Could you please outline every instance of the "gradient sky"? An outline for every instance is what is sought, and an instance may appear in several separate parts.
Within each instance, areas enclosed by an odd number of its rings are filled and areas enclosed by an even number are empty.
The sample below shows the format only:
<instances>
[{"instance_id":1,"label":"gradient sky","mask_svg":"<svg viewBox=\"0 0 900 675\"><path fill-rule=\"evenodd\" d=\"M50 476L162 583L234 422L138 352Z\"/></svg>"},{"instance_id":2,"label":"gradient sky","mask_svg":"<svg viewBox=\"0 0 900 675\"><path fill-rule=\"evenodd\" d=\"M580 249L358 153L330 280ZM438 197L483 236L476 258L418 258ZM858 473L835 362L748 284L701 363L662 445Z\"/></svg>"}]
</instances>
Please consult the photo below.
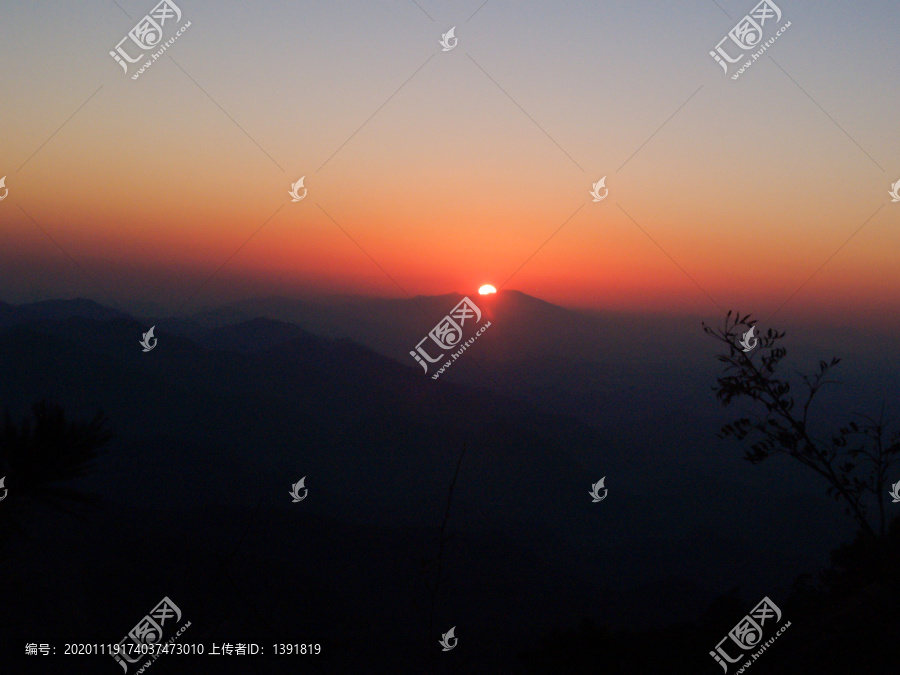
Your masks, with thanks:
<instances>
[{"instance_id":1,"label":"gradient sky","mask_svg":"<svg viewBox=\"0 0 900 675\"><path fill-rule=\"evenodd\" d=\"M808 312L835 318L900 309L900 203L892 204L887 191L900 177L900 19L895 2L779 2L792 27L736 82L724 74L707 53L755 3L732 0L570 2L452 1L324 2L178 2L191 26L139 80L132 81L107 54L155 1L6 3L0 10L0 47L4 105L0 106L0 170L11 193L0 205L0 300L13 302L80 295L103 301L151 300L171 309L261 294L357 293L388 296L471 292L483 283L514 288L563 305L636 310L705 311L737 306L758 316L774 311L834 255L782 312ZM305 200L291 204L287 190L302 175L309 192ZM587 191L606 174L609 198L593 204ZM442 53L438 40L454 24L459 44Z\"/></svg>"}]
</instances>

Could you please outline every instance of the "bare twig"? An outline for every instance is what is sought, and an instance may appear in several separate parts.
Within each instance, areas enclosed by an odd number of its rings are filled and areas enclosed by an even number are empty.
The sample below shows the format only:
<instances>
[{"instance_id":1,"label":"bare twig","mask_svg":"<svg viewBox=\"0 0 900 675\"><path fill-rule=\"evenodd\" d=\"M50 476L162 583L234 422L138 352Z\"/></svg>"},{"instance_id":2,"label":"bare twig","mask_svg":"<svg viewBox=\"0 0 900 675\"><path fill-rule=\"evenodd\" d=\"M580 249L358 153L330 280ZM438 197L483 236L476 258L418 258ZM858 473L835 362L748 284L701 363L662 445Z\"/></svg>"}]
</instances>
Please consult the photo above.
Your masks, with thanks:
<instances>
[{"instance_id":1,"label":"bare twig","mask_svg":"<svg viewBox=\"0 0 900 675\"><path fill-rule=\"evenodd\" d=\"M447 504L444 516L439 533L439 545L437 559L437 567L434 585L430 588L431 598L429 620L429 633L432 633L436 598L441 582L441 576L443 553L445 543L451 538L445 536L446 527L449 517L453 494L459 471L466 449L466 444L464 443L457 463L456 468L449 490Z\"/></svg>"}]
</instances>

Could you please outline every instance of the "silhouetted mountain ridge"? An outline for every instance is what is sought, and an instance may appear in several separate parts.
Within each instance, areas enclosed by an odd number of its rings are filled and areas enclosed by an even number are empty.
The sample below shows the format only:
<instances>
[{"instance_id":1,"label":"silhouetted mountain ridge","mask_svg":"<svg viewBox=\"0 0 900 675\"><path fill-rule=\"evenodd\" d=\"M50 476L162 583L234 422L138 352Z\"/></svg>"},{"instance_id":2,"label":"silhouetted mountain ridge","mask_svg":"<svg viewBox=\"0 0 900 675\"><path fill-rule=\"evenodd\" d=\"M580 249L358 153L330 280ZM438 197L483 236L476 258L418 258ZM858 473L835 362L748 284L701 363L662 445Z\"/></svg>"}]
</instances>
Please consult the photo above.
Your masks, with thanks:
<instances>
[{"instance_id":1,"label":"silhouetted mountain ridge","mask_svg":"<svg viewBox=\"0 0 900 675\"><path fill-rule=\"evenodd\" d=\"M50 300L18 305L11 305L0 301L0 327L13 325L33 320L45 319L56 320L77 317L92 319L103 321L128 316L117 310L109 308L92 300L80 298L70 299Z\"/></svg>"}]
</instances>

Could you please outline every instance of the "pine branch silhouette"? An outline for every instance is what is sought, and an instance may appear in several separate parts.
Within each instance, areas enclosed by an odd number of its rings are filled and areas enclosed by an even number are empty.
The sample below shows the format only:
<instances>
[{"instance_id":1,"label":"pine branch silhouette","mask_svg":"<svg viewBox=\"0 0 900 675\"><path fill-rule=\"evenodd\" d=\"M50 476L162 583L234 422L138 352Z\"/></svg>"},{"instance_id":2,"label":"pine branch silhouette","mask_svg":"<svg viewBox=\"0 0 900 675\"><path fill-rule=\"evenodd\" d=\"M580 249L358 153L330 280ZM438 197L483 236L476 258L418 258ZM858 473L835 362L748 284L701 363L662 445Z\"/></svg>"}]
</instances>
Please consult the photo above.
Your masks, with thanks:
<instances>
[{"instance_id":1,"label":"pine branch silhouette","mask_svg":"<svg viewBox=\"0 0 900 675\"><path fill-rule=\"evenodd\" d=\"M15 424L7 408L0 431L0 476L6 476L6 487L14 501L30 498L46 501L60 508L71 502L94 503L95 498L59 484L84 476L92 469L101 451L114 436L108 427L109 419L100 411L90 420L67 420L62 405L46 399L33 403L30 417L26 415L20 424Z\"/></svg>"}]
</instances>

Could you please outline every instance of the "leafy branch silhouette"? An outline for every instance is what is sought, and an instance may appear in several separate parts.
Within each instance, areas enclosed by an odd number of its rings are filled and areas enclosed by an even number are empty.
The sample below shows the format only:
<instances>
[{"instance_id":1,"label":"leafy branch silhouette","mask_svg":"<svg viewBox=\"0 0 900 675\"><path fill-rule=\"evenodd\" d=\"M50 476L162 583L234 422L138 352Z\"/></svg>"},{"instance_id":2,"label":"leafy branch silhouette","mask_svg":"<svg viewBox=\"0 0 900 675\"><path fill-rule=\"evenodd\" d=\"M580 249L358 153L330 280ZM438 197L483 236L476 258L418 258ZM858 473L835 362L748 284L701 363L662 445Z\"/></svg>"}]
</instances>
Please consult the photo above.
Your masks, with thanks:
<instances>
[{"instance_id":1,"label":"leafy branch silhouette","mask_svg":"<svg viewBox=\"0 0 900 675\"><path fill-rule=\"evenodd\" d=\"M716 358L726 365L714 388L718 401L727 406L737 399L748 398L766 411L756 418L742 417L724 425L718 437L752 441L744 459L757 465L776 453L787 455L823 477L828 484L827 493L845 506L845 513L853 518L863 534L873 537L883 537L885 532L884 502L889 469L900 459L900 433L896 433L888 440L883 408L878 418L854 412L857 419L837 428L827 442L814 438L809 429L810 411L816 396L826 384L838 384L828 376L840 362L839 358L819 362L818 370L810 375L798 373L806 394L799 401L791 394L792 384L779 375L779 368L788 351L779 345L786 333L770 329L759 337L759 350L747 353L736 346L743 327L755 326L756 319L729 311L721 328L714 329L703 322L703 330L728 348L727 354L719 354ZM874 527L869 514L870 497L874 497L879 508Z\"/></svg>"}]
</instances>

